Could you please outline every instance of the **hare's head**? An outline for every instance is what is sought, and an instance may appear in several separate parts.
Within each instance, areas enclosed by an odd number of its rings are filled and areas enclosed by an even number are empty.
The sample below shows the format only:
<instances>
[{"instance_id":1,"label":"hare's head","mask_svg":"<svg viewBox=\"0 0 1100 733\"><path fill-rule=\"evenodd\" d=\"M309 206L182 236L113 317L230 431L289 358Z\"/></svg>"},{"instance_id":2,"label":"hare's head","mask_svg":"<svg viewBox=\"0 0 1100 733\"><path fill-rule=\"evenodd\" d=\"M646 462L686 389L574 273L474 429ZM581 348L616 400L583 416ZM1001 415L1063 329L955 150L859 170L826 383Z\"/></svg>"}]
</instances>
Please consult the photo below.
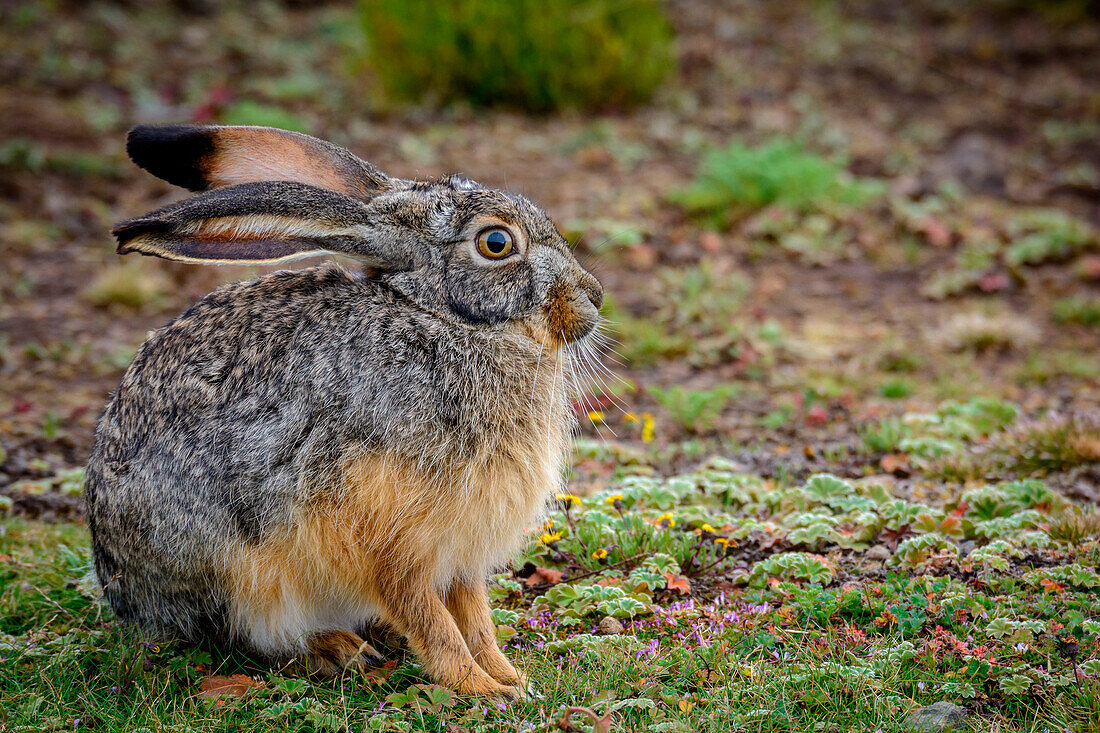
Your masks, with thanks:
<instances>
[{"instance_id":1,"label":"hare's head","mask_svg":"<svg viewBox=\"0 0 1100 733\"><path fill-rule=\"evenodd\" d=\"M132 252L197 263L272 263L311 255L337 253L357 258L384 275L396 290L441 317L476 326L513 326L545 345L559 345L581 338L595 327L603 291L597 280L581 267L547 215L524 197L488 188L455 175L430 182L391 178L342 148L302 134L262 127L140 126L131 131L126 149L137 164L166 181L204 193L120 224L113 230L121 253Z\"/></svg>"}]
</instances>

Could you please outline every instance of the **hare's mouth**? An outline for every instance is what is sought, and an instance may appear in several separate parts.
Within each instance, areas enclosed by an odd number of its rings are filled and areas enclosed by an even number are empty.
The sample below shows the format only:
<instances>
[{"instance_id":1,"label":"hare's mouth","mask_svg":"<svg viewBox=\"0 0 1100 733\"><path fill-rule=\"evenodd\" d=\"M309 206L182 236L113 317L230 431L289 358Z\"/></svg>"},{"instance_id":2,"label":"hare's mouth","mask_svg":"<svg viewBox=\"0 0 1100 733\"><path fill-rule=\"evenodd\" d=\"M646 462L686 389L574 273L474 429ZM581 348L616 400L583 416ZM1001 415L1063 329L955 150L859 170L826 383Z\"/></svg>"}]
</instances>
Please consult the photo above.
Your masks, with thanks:
<instances>
[{"instance_id":1,"label":"hare's mouth","mask_svg":"<svg viewBox=\"0 0 1100 733\"><path fill-rule=\"evenodd\" d=\"M560 344L572 343L589 335L596 327L600 319L597 301L602 301L602 293L595 296L585 289L573 288L557 288L555 292L551 292L545 309L546 329L550 336Z\"/></svg>"}]
</instances>

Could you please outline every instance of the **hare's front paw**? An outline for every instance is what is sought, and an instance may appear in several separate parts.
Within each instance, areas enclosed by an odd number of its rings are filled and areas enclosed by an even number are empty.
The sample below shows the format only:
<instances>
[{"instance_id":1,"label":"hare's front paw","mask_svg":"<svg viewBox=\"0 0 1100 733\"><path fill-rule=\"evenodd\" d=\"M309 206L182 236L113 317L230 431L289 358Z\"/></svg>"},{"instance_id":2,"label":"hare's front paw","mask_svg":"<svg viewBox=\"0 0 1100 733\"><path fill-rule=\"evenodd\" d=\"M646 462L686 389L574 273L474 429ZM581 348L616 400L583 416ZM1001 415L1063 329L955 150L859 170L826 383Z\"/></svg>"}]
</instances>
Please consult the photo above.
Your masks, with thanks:
<instances>
[{"instance_id":1,"label":"hare's front paw","mask_svg":"<svg viewBox=\"0 0 1100 733\"><path fill-rule=\"evenodd\" d=\"M454 686L455 690L461 694L503 698L513 700L519 700L523 695L522 690L515 686L501 684L483 671L476 670L471 674L467 676Z\"/></svg>"},{"instance_id":2,"label":"hare's front paw","mask_svg":"<svg viewBox=\"0 0 1100 733\"><path fill-rule=\"evenodd\" d=\"M477 663L491 676L503 685L516 687L524 691L528 691L528 682L526 676L515 668L498 648L494 646L485 649L476 656Z\"/></svg>"},{"instance_id":3,"label":"hare's front paw","mask_svg":"<svg viewBox=\"0 0 1100 733\"><path fill-rule=\"evenodd\" d=\"M374 647L352 632L340 630L315 633L309 640L306 664L310 673L326 677L336 676L348 668L363 670L380 665L382 661L381 655Z\"/></svg>"}]
</instances>

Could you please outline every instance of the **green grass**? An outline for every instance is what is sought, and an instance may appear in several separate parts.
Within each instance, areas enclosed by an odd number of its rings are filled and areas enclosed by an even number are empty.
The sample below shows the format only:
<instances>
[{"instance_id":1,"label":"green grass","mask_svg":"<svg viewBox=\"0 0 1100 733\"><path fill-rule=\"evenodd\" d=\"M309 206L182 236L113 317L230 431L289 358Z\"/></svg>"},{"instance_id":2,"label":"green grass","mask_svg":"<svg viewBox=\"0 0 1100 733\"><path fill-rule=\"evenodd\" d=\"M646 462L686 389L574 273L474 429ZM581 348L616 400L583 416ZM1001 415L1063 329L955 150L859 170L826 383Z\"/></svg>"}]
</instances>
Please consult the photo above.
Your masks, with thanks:
<instances>
[{"instance_id":1,"label":"green grass","mask_svg":"<svg viewBox=\"0 0 1100 733\"><path fill-rule=\"evenodd\" d=\"M693 433L706 433L713 428L715 422L725 408L740 390L736 385L722 385L709 389L688 389L678 385L667 388L650 386L647 391L667 410L674 421L686 431Z\"/></svg>"},{"instance_id":2,"label":"green grass","mask_svg":"<svg viewBox=\"0 0 1100 733\"><path fill-rule=\"evenodd\" d=\"M913 384L910 380L899 378L892 378L884 382L880 385L879 392L883 397L890 399L902 399L911 395L914 390Z\"/></svg>"},{"instance_id":3,"label":"green grass","mask_svg":"<svg viewBox=\"0 0 1100 733\"><path fill-rule=\"evenodd\" d=\"M1058 300L1053 304L1051 312L1055 321L1059 323L1071 323L1094 327L1100 326L1100 298L1087 298L1082 295Z\"/></svg>"},{"instance_id":4,"label":"green grass","mask_svg":"<svg viewBox=\"0 0 1100 733\"><path fill-rule=\"evenodd\" d=\"M576 578L533 594L507 573L497 577L491 589L498 631L507 652L530 677L539 696L512 703L465 699L425 681L413 656L390 649L384 667L331 680L308 679L287 668L212 646L147 643L110 619L80 585L88 561L84 528L9 519L0 522L0 724L4 730L403 731L554 729L567 706L583 706L611 718L613 730L728 731L899 730L910 710L944 699L966 705L978 718L977 729L1096 731L1100 707L1100 522L1039 482L1003 482L970 489L941 509L892 495L881 486L823 475L780 487L715 458L694 471L668 478L626 474L586 499L562 495L541 538L533 538L520 559L566 571ZM208 700L197 696L205 677L246 674L244 694ZM972 427L985 427L996 406L950 405L939 412L944 418L966 416ZM617 637L594 632L605 614L619 618L626 631ZM862 556L867 547L893 541L897 549L871 561ZM958 550L963 539L976 547L968 556ZM955 433L977 437L969 427Z\"/></svg>"},{"instance_id":5,"label":"green grass","mask_svg":"<svg viewBox=\"0 0 1100 733\"><path fill-rule=\"evenodd\" d=\"M604 311L621 343L623 356L635 366L648 366L663 360L687 357L694 366L712 366L737 357L746 344L746 319L740 316L741 307L751 288L751 283L740 271L720 272L709 262L705 261L688 268L663 268L657 271L653 289L647 301L648 310L642 315L636 315L609 298ZM761 326L760 340L773 344L783 338L774 321Z\"/></svg>"},{"instance_id":6,"label":"green grass","mask_svg":"<svg viewBox=\"0 0 1100 733\"><path fill-rule=\"evenodd\" d=\"M312 132L310 124L300 117L275 106L264 104L250 100L241 100L232 104L222 113L221 120L225 125L252 125L273 127L306 133Z\"/></svg>"},{"instance_id":7,"label":"green grass","mask_svg":"<svg viewBox=\"0 0 1100 733\"><path fill-rule=\"evenodd\" d=\"M852 179L843 173L844 163L826 159L807 151L793 141L777 139L759 147L748 147L737 141L731 142L727 147L711 150L704 155L695 181L688 187L672 193L671 198L689 213L717 227L725 227L759 209L774 204L793 212L807 214L829 205L847 206L861 203L878 190L876 185Z\"/></svg>"},{"instance_id":8,"label":"green grass","mask_svg":"<svg viewBox=\"0 0 1100 733\"><path fill-rule=\"evenodd\" d=\"M599 109L632 107L648 100L673 67L672 35L660 3L650 0L458 0L440 5L429 0L364 0L360 3L362 27L367 38L367 62L372 73L392 97L438 103L463 102L479 106L514 106L538 113L564 108Z\"/></svg>"},{"instance_id":9,"label":"green grass","mask_svg":"<svg viewBox=\"0 0 1100 733\"><path fill-rule=\"evenodd\" d=\"M82 291L81 295L84 300L92 305L101 307L120 306L133 309L154 308L163 306L167 299L171 286L160 268L140 260L129 260L102 268L99 275Z\"/></svg>"}]
</instances>

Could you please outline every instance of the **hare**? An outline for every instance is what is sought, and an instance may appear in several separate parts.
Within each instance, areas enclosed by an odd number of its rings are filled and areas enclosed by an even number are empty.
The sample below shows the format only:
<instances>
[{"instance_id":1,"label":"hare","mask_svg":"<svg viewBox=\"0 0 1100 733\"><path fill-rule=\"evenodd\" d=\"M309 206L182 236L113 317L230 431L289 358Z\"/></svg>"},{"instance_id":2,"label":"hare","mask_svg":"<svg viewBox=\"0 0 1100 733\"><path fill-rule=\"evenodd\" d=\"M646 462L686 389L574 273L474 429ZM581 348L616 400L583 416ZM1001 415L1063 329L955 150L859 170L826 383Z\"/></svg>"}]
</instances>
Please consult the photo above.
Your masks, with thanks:
<instances>
[{"instance_id":1,"label":"hare","mask_svg":"<svg viewBox=\"0 0 1100 733\"><path fill-rule=\"evenodd\" d=\"M297 133L262 127L138 126L128 135L127 150L133 162L164 180L202 193L115 226L118 250L195 263L270 263L335 252L364 262L363 271L350 272L333 263L296 271L280 271L218 288L145 340L99 419L85 482L96 575L106 600L120 619L159 637L224 640L273 659L299 659L321 675L372 663L377 653L363 638L365 629L380 626L402 635L432 681L464 693L516 697L526 682L497 646L487 597L486 576L514 554L560 484L574 418L569 407L571 346L583 347L596 328L604 291L579 263L546 214L526 199L455 176L429 181L393 179L336 145Z\"/></svg>"}]
</instances>

